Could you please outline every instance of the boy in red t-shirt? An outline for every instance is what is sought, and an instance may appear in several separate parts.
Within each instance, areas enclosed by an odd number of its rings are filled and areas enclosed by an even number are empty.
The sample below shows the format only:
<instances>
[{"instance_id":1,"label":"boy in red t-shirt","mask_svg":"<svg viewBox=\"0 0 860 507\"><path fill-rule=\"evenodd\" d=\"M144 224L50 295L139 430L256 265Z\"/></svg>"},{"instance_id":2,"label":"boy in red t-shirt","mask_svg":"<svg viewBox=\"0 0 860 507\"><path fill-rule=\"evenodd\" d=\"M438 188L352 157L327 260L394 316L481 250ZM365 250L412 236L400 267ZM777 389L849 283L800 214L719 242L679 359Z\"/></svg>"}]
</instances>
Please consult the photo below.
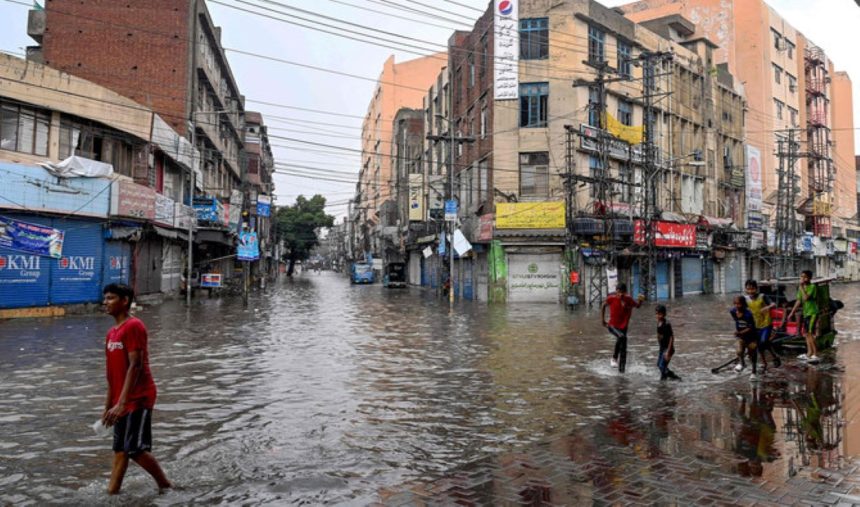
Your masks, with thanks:
<instances>
[{"instance_id":1,"label":"boy in red t-shirt","mask_svg":"<svg viewBox=\"0 0 860 507\"><path fill-rule=\"evenodd\" d=\"M633 308L639 308L646 297L641 294L636 301L626 294L626 284L618 282L615 294L610 294L601 306L601 316L602 324L616 337L616 341L611 366L617 366L621 373L625 372L627 353L627 331ZM608 324L605 315L605 310L608 306L610 310L610 318Z\"/></svg>"},{"instance_id":2,"label":"boy in red t-shirt","mask_svg":"<svg viewBox=\"0 0 860 507\"><path fill-rule=\"evenodd\" d=\"M115 325L108 331L105 344L106 370L108 385L102 421L105 425L114 427L113 449L114 453L113 467L108 490L109 495L119 493L130 458L147 471L155 480L160 490L172 487L157 461L151 454L151 415L156 399L156 386L150 371L147 343L147 329L140 320L128 314L135 293L130 287L120 284L110 284L103 289L105 311L115 318Z\"/></svg>"}]
</instances>

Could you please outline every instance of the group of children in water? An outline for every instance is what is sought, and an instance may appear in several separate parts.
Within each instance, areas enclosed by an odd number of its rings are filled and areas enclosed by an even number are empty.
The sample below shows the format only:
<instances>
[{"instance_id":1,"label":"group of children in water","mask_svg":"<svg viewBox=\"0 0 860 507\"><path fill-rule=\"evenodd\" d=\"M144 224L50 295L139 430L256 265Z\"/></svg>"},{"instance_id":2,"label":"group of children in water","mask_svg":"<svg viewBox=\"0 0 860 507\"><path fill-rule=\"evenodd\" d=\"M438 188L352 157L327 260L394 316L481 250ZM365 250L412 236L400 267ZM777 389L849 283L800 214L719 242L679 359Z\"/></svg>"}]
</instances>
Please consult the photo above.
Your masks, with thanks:
<instances>
[{"instance_id":1,"label":"group of children in water","mask_svg":"<svg viewBox=\"0 0 860 507\"><path fill-rule=\"evenodd\" d=\"M781 361L772 344L773 324L770 311L778 305L759 291L758 283L750 278L745 284L745 294L736 296L729 312L734 321L735 329L737 363L734 371L741 373L746 367L747 357L751 366L750 380L758 380L758 358L762 363L762 374L768 368L767 353L772 357L774 367L780 367ZM627 329L633 308L639 308L645 299L644 294L635 300L628 295L625 284L619 283L614 294L609 295L601 307L601 322L616 339L611 365L618 368L621 373L625 372L627 352ZM799 355L799 359L813 364L818 362L814 332L818 310L816 300L816 286L811 282L812 271L804 271L801 276L796 301L784 322L789 322L796 312L801 308L801 331L806 339L808 353ZM670 368L669 364L675 352L674 344L675 340L672 326L667 317L667 307L661 304L656 306L658 354L657 364L662 380L681 380ZM607 322L605 311L610 309L610 317Z\"/></svg>"}]
</instances>

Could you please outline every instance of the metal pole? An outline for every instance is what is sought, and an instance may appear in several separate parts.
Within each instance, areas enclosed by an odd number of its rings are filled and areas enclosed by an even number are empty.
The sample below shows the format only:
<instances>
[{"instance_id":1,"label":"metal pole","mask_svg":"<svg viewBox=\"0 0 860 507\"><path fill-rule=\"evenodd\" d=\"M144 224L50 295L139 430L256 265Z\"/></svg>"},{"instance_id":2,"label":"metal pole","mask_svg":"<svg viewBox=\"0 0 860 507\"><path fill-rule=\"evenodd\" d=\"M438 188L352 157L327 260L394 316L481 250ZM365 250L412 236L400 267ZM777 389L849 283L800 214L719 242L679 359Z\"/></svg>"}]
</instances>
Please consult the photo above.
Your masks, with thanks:
<instances>
[{"instance_id":1,"label":"metal pole","mask_svg":"<svg viewBox=\"0 0 860 507\"><path fill-rule=\"evenodd\" d=\"M188 218L188 244L187 265L186 288L186 304L190 307L192 296L192 281L193 259L193 234L194 224L196 217L193 212ZM193 200L195 181L195 174L194 170L197 162L196 139L196 127L193 120L190 122L191 130L192 160L192 167L189 176L189 203L193 211Z\"/></svg>"},{"instance_id":2,"label":"metal pole","mask_svg":"<svg viewBox=\"0 0 860 507\"><path fill-rule=\"evenodd\" d=\"M453 71L450 71L449 84L449 145L449 177L450 199L455 201L454 194L454 153L455 155L454 144L455 140L454 129L453 94L453 90L454 80ZM454 261L453 236L456 223L456 218L451 222L449 227L450 235L448 242L449 254L449 307L453 308L454 302L454 285L453 281Z\"/></svg>"}]
</instances>

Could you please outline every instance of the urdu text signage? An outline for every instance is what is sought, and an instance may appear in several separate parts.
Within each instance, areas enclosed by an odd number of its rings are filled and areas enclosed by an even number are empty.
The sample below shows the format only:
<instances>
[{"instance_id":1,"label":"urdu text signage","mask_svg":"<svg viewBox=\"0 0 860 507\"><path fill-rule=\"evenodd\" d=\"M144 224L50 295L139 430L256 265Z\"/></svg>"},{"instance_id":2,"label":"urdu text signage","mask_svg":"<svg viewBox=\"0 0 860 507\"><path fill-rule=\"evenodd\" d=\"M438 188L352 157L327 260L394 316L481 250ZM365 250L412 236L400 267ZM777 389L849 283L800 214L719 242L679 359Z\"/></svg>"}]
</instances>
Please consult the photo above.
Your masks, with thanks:
<instances>
[{"instance_id":1,"label":"urdu text signage","mask_svg":"<svg viewBox=\"0 0 860 507\"><path fill-rule=\"evenodd\" d=\"M115 182L111 189L111 214L115 216L120 216L145 220L154 220L156 216L156 191L151 188L137 184L128 180L122 179Z\"/></svg>"},{"instance_id":2,"label":"urdu text signage","mask_svg":"<svg viewBox=\"0 0 860 507\"><path fill-rule=\"evenodd\" d=\"M565 203L561 201L544 202L502 203L496 203L496 229L565 229Z\"/></svg>"},{"instance_id":3,"label":"urdu text signage","mask_svg":"<svg viewBox=\"0 0 860 507\"><path fill-rule=\"evenodd\" d=\"M518 0L494 0L494 59L493 63L494 75L494 100L515 100L519 98L518 81L519 36L518 17Z\"/></svg>"}]
</instances>

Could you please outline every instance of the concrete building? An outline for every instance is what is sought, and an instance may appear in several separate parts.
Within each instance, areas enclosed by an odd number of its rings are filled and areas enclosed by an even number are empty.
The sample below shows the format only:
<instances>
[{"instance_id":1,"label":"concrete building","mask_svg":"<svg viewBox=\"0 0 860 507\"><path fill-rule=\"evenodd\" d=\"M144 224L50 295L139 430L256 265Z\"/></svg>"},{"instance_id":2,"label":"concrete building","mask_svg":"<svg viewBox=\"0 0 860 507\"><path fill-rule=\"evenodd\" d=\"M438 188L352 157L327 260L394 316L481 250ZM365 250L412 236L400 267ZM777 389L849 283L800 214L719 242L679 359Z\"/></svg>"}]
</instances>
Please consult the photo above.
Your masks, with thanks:
<instances>
[{"instance_id":1,"label":"concrete building","mask_svg":"<svg viewBox=\"0 0 860 507\"><path fill-rule=\"evenodd\" d=\"M274 193L273 175L274 171L274 160L266 126L261 113L249 111L245 114L244 130L244 141L246 176L249 194L249 202L250 228L257 231L260 242L261 258L260 272L274 274L271 270L276 269L277 263L268 263L272 255L272 250L274 243L272 220Z\"/></svg>"},{"instance_id":2,"label":"concrete building","mask_svg":"<svg viewBox=\"0 0 860 507\"><path fill-rule=\"evenodd\" d=\"M357 213L358 252L369 252L376 257L380 258L383 246L380 242L381 234L379 213L384 203L390 200L394 201L395 179L392 171L391 150L393 139L393 123L396 113L402 108L420 108L425 92L448 61L444 52L396 64L393 55L385 62L362 126L362 163L354 208Z\"/></svg>"},{"instance_id":3,"label":"concrete building","mask_svg":"<svg viewBox=\"0 0 860 507\"><path fill-rule=\"evenodd\" d=\"M382 237L386 244L383 250L383 262L406 262L406 241L408 237L410 219L423 217L423 156L425 136L424 131L424 110L404 108L397 112L393 124L393 142L391 148L391 158L393 166L394 192L396 199L396 215L385 220L390 227L397 227L393 234L387 234Z\"/></svg>"},{"instance_id":4,"label":"concrete building","mask_svg":"<svg viewBox=\"0 0 860 507\"><path fill-rule=\"evenodd\" d=\"M821 276L836 273L824 244L832 239L843 238L851 224L847 221L857 213L856 192L851 161L854 154L853 136L844 134L853 132L853 120L849 108L852 101L849 77L843 72L835 72L833 63L822 49L809 40L762 0L642 0L618 8L630 19L639 23L676 14L695 21L695 34L713 40L719 47L714 56L715 63L725 63L731 73L745 84L749 104L746 125L747 144L762 154L764 203L762 207L765 223L773 224L779 161L776 154L778 138L787 136L786 129L793 129L801 143L800 151L806 155L797 162L802 199L796 219L805 223L804 230L814 237L812 242L821 244L813 266Z\"/></svg>"},{"instance_id":5,"label":"concrete building","mask_svg":"<svg viewBox=\"0 0 860 507\"><path fill-rule=\"evenodd\" d=\"M569 271L606 270L606 265L592 266L587 258L595 253L595 221L611 219L617 223L614 248L619 279L638 285L633 253L634 220L642 213L642 153L638 143L629 144L613 137L606 150L605 167L596 142L608 120L601 120L592 81L600 62L607 62L612 83L607 84L606 112L632 131L643 124L642 67L633 61L645 51L672 53L658 69L655 128L658 167L662 168L658 206L669 229L683 229L689 242L682 246L660 248L661 298L699 292L736 290L743 275L736 250L749 248L749 236L742 233L744 200L742 164L744 105L742 85L713 61L716 45L706 38L695 37L692 22L679 16L640 26L596 2L573 0L553 3L523 0L514 6L518 40L512 56L498 53L512 43L501 39L493 3L468 32L455 32L449 41L452 118L458 135L475 140L455 146L454 196L459 202L458 226L473 246L472 252L455 262L454 284L457 294L468 299L520 302L558 302L575 293L584 298L585 283L572 288L567 280ZM499 98L499 70L513 69L514 85L502 87L507 96ZM613 182L606 197L598 199L596 179L609 177ZM428 117L438 100L432 92L424 101ZM583 178L571 188L564 184L569 173ZM432 150L425 150L425 166L433 169ZM713 249L723 252L718 260L706 253ZM568 235L568 224L576 236L574 244Z\"/></svg>"},{"instance_id":6,"label":"concrete building","mask_svg":"<svg viewBox=\"0 0 860 507\"><path fill-rule=\"evenodd\" d=\"M196 222L194 209L186 205L191 181L181 176L190 173L199 155L185 138L171 128L157 113L105 87L55 69L6 55L0 55L0 178L4 182L0 197L1 220L8 227L10 220L58 230L64 233L57 255L35 254L25 248L0 248L0 317L62 314L68 305L99 304L102 285L112 282L129 283L140 295L176 294L179 290L188 244L187 230ZM56 164L68 159L84 165L104 164L105 176L87 178L61 177L42 167L47 164Z\"/></svg>"},{"instance_id":7,"label":"concrete building","mask_svg":"<svg viewBox=\"0 0 860 507\"><path fill-rule=\"evenodd\" d=\"M28 22L28 34L40 45L27 48L28 60L44 64L99 84L154 110L177 132L194 141L202 157L196 184L200 193L227 200L242 181L240 155L243 145L244 98L240 93L220 41L221 29L213 24L204 0L133 0L120 4L106 0L54 0L45 4L44 10L31 10ZM195 125L193 134L189 128L191 124Z\"/></svg>"}]
</instances>

